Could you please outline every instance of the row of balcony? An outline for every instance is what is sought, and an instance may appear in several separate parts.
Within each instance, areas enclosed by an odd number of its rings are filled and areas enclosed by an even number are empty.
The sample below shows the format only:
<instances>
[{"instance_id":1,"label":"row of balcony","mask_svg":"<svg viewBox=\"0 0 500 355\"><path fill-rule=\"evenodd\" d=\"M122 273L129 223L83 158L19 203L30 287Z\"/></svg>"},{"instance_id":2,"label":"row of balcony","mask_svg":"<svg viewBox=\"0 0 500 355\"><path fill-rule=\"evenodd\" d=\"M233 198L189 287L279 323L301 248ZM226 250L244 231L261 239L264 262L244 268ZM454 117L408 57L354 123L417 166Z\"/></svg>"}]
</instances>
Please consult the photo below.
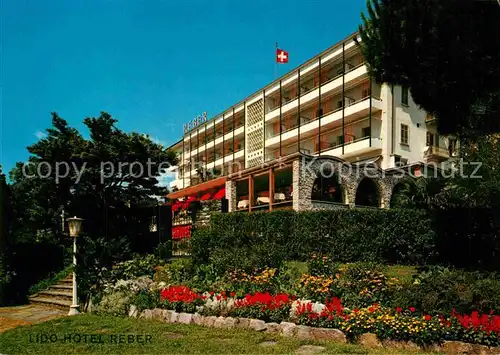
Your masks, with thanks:
<instances>
[{"instance_id":1,"label":"row of balcony","mask_svg":"<svg viewBox=\"0 0 500 355\"><path fill-rule=\"evenodd\" d=\"M360 84L355 82L361 78L368 79L366 66L361 54L357 51L347 50L346 61L342 61L341 52L336 53L336 57L333 61L329 59L320 66L318 62L309 64L317 68L308 71L303 69L303 73L299 70L292 73L282 81L286 83L280 88L276 86L265 91L265 105L266 121L280 115L278 108L282 107L283 114L295 107L297 98L301 97L301 104L304 104L318 96L318 89L321 85L322 96L342 87L343 81L346 87ZM191 151L210 143L215 140L217 144L226 139L230 138L234 129L235 135L240 134L239 130L245 123L245 113L241 105L232 120L232 115L228 113L229 117L221 116L208 123L198 130L194 130L184 137L185 151ZM363 83L363 91L369 89L368 83ZM342 76L346 77L342 81Z\"/></svg>"},{"instance_id":2,"label":"row of balcony","mask_svg":"<svg viewBox=\"0 0 500 355\"><path fill-rule=\"evenodd\" d=\"M382 109L382 102L378 99L372 97L370 102L370 97L366 97L360 100L352 102L348 107L332 110L328 114L318 115L321 118L300 116L300 126L299 123L298 114L294 114L286 117L280 131L279 130L279 122L272 125L266 125L266 140L265 144L266 148L271 148L287 142L296 141L300 130L301 137L315 134L320 128L321 123L321 130L331 127L338 126L343 118L345 122L353 122L368 117L371 113L373 120L379 120Z\"/></svg>"},{"instance_id":3,"label":"row of balcony","mask_svg":"<svg viewBox=\"0 0 500 355\"><path fill-rule=\"evenodd\" d=\"M266 97L266 121L272 120L284 114L297 108L299 100L301 105L306 105L318 98L320 90L323 102L326 98L333 95L340 96L343 87L347 96L352 96L350 91L355 90L357 95L357 91L366 93L370 91L370 82L366 65L363 63L354 67L345 74L343 79L341 74L321 84L321 91L318 84L309 90L304 92L282 100L280 106L279 92ZM380 85L372 84L372 90L375 96L380 97ZM274 98L277 94L278 99Z\"/></svg>"},{"instance_id":4,"label":"row of balcony","mask_svg":"<svg viewBox=\"0 0 500 355\"><path fill-rule=\"evenodd\" d=\"M215 145L216 148L224 143L225 146L227 142L231 142L234 137L237 146L243 142L244 146L244 137L245 128L242 126L235 130L230 132L223 136L218 137L214 140L209 138L204 139L202 144L195 146L191 146L191 149L185 145L184 153L184 157L187 158L201 153L207 150L213 149Z\"/></svg>"},{"instance_id":5,"label":"row of balcony","mask_svg":"<svg viewBox=\"0 0 500 355\"><path fill-rule=\"evenodd\" d=\"M193 150L207 143L220 138L232 137L233 131L236 133L244 130L240 130L245 124L245 114L243 110L235 113L234 121L231 117L224 119L224 123L221 117L201 128L193 130L184 137L184 142L186 149ZM215 121L215 129L214 127L214 123Z\"/></svg>"}]
</instances>

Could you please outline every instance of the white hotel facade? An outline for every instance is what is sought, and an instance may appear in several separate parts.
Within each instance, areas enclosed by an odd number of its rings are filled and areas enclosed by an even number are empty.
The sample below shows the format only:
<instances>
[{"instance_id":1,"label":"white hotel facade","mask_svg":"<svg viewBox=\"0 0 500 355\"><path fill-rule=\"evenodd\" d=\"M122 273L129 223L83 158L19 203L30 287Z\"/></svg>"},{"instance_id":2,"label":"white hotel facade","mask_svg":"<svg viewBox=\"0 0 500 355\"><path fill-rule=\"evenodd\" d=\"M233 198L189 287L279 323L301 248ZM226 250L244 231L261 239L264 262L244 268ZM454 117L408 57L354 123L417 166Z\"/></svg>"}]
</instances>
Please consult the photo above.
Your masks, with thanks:
<instances>
[{"instance_id":1,"label":"white hotel facade","mask_svg":"<svg viewBox=\"0 0 500 355\"><path fill-rule=\"evenodd\" d=\"M260 208L265 204L270 209L280 203L285 207L300 209L302 196L291 191L298 191L296 172L293 161L297 156L322 157L357 165L368 162L387 172L402 166L419 166L431 162L440 162L449 158L451 150L447 139L437 134L435 121L415 104L407 88L374 83L369 77L367 65L355 40L357 33L346 38L218 115L187 130L181 140L171 147L179 156L179 165L174 169L176 176L169 186L174 191L167 196L172 199L198 198L224 188L230 210ZM353 204L357 181L353 186L336 188L345 190L335 202L346 205ZM383 199L384 187L376 184L380 194L378 207L387 207L389 203ZM285 185L291 185L284 201ZM280 170L289 169L287 173Z\"/></svg>"}]
</instances>

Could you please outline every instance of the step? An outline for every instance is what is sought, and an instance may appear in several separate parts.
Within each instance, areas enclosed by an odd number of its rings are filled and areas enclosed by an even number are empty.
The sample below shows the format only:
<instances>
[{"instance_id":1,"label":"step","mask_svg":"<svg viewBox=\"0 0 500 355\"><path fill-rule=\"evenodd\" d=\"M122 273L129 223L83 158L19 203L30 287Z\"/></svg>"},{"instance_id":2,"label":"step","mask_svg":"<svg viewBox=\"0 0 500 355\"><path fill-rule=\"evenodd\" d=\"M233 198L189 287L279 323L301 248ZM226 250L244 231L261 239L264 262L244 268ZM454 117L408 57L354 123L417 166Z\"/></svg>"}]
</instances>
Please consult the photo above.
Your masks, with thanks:
<instances>
[{"instance_id":1,"label":"step","mask_svg":"<svg viewBox=\"0 0 500 355\"><path fill-rule=\"evenodd\" d=\"M46 290L38 292L38 295L40 295L44 297L59 299L72 299L72 292L62 291L49 290Z\"/></svg>"},{"instance_id":2,"label":"step","mask_svg":"<svg viewBox=\"0 0 500 355\"><path fill-rule=\"evenodd\" d=\"M56 285L72 285L72 279L63 279L58 281L57 280Z\"/></svg>"},{"instance_id":3,"label":"step","mask_svg":"<svg viewBox=\"0 0 500 355\"><path fill-rule=\"evenodd\" d=\"M30 303L33 304L38 304L47 306L51 307L55 307L64 309L68 309L71 305L71 300L61 300L37 296L35 297L30 298Z\"/></svg>"},{"instance_id":4,"label":"step","mask_svg":"<svg viewBox=\"0 0 500 355\"><path fill-rule=\"evenodd\" d=\"M65 290L72 290L72 285L62 284L53 284L55 285L51 285L48 290L60 291Z\"/></svg>"}]
</instances>

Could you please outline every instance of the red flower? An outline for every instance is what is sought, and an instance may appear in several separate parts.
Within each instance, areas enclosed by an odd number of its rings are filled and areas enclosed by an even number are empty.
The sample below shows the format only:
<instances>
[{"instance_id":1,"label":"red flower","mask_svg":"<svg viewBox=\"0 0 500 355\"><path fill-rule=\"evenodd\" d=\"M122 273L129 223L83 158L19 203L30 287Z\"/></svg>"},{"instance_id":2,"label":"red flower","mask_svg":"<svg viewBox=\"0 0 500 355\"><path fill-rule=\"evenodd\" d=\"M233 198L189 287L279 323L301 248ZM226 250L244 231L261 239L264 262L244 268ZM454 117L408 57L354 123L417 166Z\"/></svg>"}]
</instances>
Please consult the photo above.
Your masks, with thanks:
<instances>
[{"instance_id":1,"label":"red flower","mask_svg":"<svg viewBox=\"0 0 500 355\"><path fill-rule=\"evenodd\" d=\"M400 313L404 310L400 307L396 307L395 309L397 313Z\"/></svg>"},{"instance_id":2,"label":"red flower","mask_svg":"<svg viewBox=\"0 0 500 355\"><path fill-rule=\"evenodd\" d=\"M375 312L376 308L373 306L372 306L368 308L368 311L371 313Z\"/></svg>"},{"instance_id":3,"label":"red flower","mask_svg":"<svg viewBox=\"0 0 500 355\"><path fill-rule=\"evenodd\" d=\"M424 315L424 319L425 321L429 321L433 318L429 315Z\"/></svg>"},{"instance_id":4,"label":"red flower","mask_svg":"<svg viewBox=\"0 0 500 355\"><path fill-rule=\"evenodd\" d=\"M231 292L230 296L233 297L235 296L235 292Z\"/></svg>"},{"instance_id":5,"label":"red flower","mask_svg":"<svg viewBox=\"0 0 500 355\"><path fill-rule=\"evenodd\" d=\"M237 300L234 305L237 307L260 306L264 310L272 310L290 304L290 297L286 294L278 294L274 296L270 295L268 292L262 293L258 292L252 295L248 293L244 299Z\"/></svg>"},{"instance_id":6,"label":"red flower","mask_svg":"<svg viewBox=\"0 0 500 355\"><path fill-rule=\"evenodd\" d=\"M354 310L353 308L353 311L356 315L359 311L359 309L355 308Z\"/></svg>"},{"instance_id":7,"label":"red flower","mask_svg":"<svg viewBox=\"0 0 500 355\"><path fill-rule=\"evenodd\" d=\"M181 302L190 303L197 299L202 297L196 293L192 290L185 286L171 286L166 289L162 289L160 292L160 297L161 301L176 302Z\"/></svg>"},{"instance_id":8,"label":"red flower","mask_svg":"<svg viewBox=\"0 0 500 355\"><path fill-rule=\"evenodd\" d=\"M414 307L409 307L410 312L412 312L412 313L416 311L416 308Z\"/></svg>"}]
</instances>

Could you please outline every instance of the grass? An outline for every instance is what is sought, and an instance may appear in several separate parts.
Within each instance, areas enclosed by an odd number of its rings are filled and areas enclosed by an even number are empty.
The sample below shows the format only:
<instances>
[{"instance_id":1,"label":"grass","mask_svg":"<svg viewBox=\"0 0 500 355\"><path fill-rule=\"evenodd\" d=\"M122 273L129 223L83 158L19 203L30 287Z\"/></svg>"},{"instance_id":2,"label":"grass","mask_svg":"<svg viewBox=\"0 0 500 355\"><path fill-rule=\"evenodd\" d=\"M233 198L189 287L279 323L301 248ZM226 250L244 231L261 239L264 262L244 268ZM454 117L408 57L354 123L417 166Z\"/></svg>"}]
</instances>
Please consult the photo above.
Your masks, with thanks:
<instances>
[{"instance_id":1,"label":"grass","mask_svg":"<svg viewBox=\"0 0 500 355\"><path fill-rule=\"evenodd\" d=\"M411 281L413 274L414 276L417 272L416 268L414 266L398 265L390 265L386 267L386 273L388 277L393 277L397 278L402 281Z\"/></svg>"},{"instance_id":2,"label":"grass","mask_svg":"<svg viewBox=\"0 0 500 355\"><path fill-rule=\"evenodd\" d=\"M60 271L54 274L53 274L46 278L31 286L29 290L29 294L32 295L37 293L48 288L50 286L54 284L58 281L64 278L69 275L69 274L72 270L73 266L71 265Z\"/></svg>"},{"instance_id":3,"label":"grass","mask_svg":"<svg viewBox=\"0 0 500 355\"><path fill-rule=\"evenodd\" d=\"M40 324L23 326L0 333L0 354L6 354L118 354L122 355L131 354L241 354L286 354L293 353L302 345L319 345L326 348L321 354L337 354L341 353L356 354L384 354L389 353L400 354L401 350L388 351L387 349L369 350L355 344L341 344L330 342L306 341L293 338L282 338L275 335L241 329L215 329L192 325L168 324L153 320L100 316L89 314L83 314L77 316L61 318ZM79 343L71 342L63 337L70 335L76 340L75 333L82 337ZM42 338L42 334L52 337L53 342L49 341L44 343L35 340ZM134 343L127 343L127 335L135 335ZM104 343L91 343L92 339L97 340L99 335ZM119 340L122 334L125 343L114 343L114 339ZM260 344L267 341L275 341L272 345L265 346ZM137 335L142 335L143 344L137 343ZM83 341L83 334L87 334L87 342ZM150 341L146 342L146 336L150 336Z\"/></svg>"}]
</instances>

